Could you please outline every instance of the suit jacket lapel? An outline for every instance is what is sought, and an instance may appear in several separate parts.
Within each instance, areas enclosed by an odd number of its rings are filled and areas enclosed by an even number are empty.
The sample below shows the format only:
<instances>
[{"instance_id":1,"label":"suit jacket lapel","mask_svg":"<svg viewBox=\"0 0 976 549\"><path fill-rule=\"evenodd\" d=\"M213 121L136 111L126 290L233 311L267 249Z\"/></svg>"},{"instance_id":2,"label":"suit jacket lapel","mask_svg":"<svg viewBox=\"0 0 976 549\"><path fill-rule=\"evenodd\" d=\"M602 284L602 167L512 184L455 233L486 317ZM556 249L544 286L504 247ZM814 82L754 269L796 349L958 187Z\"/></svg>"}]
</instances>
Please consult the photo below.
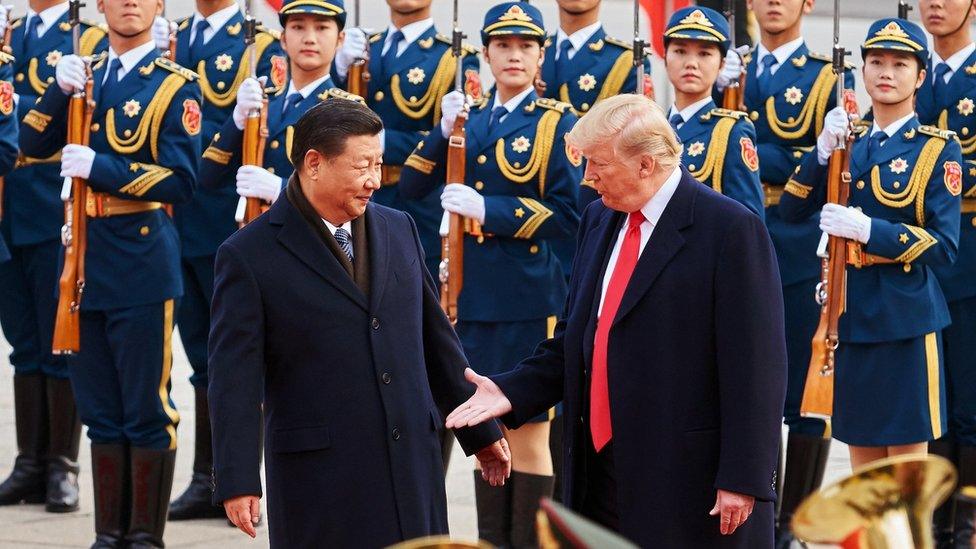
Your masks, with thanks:
<instances>
[{"instance_id":1,"label":"suit jacket lapel","mask_svg":"<svg viewBox=\"0 0 976 549\"><path fill-rule=\"evenodd\" d=\"M385 283L388 277L389 236L386 217L379 213L371 202L367 207L366 215L368 216L366 220L370 263L370 310L376 310L381 302L385 287Z\"/></svg>"},{"instance_id":2,"label":"suit jacket lapel","mask_svg":"<svg viewBox=\"0 0 976 549\"><path fill-rule=\"evenodd\" d=\"M387 71L387 75L390 79L394 75L404 70L417 65L427 54L427 50L423 50L418 43L419 40L429 39L437 33L432 25L431 27L415 40L406 46L406 47L399 57L395 58L391 64L390 70ZM434 76L430 75L431 79Z\"/></svg>"},{"instance_id":3,"label":"suit jacket lapel","mask_svg":"<svg viewBox=\"0 0 976 549\"><path fill-rule=\"evenodd\" d=\"M98 94L98 109L101 114L105 112L119 103L124 100L132 98L133 93L142 87L138 85L132 86L137 80L149 78L149 75L141 73L140 69L148 65L152 65L155 59L160 55L158 50L153 49L137 63L117 82L111 85L105 94Z\"/></svg>"},{"instance_id":4,"label":"suit jacket lapel","mask_svg":"<svg viewBox=\"0 0 976 549\"><path fill-rule=\"evenodd\" d=\"M912 157L911 151L916 146L917 130L919 124L917 118L913 118L907 122L891 137L885 143L872 157L866 159L868 136L861 139L866 142L862 147L865 154L862 161L862 155L858 155L858 164L851 169L853 179L858 179L875 165L885 168L888 162L897 157ZM911 139L905 136L907 132L911 132ZM915 166L909 166L910 170Z\"/></svg>"},{"instance_id":5,"label":"suit jacket lapel","mask_svg":"<svg viewBox=\"0 0 976 549\"><path fill-rule=\"evenodd\" d=\"M802 74L802 69L795 64L793 61L807 55L808 50L805 44L801 44L794 53L790 55L779 67L773 76L771 84L769 89L771 94L775 95L785 88L791 86L795 86L797 82Z\"/></svg>"},{"instance_id":6,"label":"suit jacket lapel","mask_svg":"<svg viewBox=\"0 0 976 549\"><path fill-rule=\"evenodd\" d=\"M243 37L243 15L238 12L225 22L223 26L215 30L214 34L204 45L201 51L201 58L208 60L225 49L228 43L230 36L227 31L227 27L241 22L241 29L237 35ZM243 58L234 60L236 65L243 62ZM195 66L190 69L195 70Z\"/></svg>"},{"instance_id":7,"label":"suit jacket lapel","mask_svg":"<svg viewBox=\"0 0 976 549\"><path fill-rule=\"evenodd\" d=\"M67 22L68 12L65 12L52 26L46 29L44 34L38 39L32 40L31 47L32 51L47 52L57 49L63 38L63 32L60 27L61 24ZM62 51L63 56L73 52ZM21 34L21 41L23 38L23 34ZM41 61L44 62L43 58Z\"/></svg>"},{"instance_id":8,"label":"suit jacket lapel","mask_svg":"<svg viewBox=\"0 0 976 549\"><path fill-rule=\"evenodd\" d=\"M686 144L685 151L687 155L687 144L703 133L711 129L702 122L701 117L711 111L715 106L715 102L710 102L697 112L685 123L681 127L677 133L682 143Z\"/></svg>"},{"instance_id":9,"label":"suit jacket lapel","mask_svg":"<svg viewBox=\"0 0 976 549\"><path fill-rule=\"evenodd\" d=\"M368 305L365 297L349 274L308 223L286 197L272 205L270 223L280 225L278 241L302 262L362 308L368 311Z\"/></svg>"}]
</instances>

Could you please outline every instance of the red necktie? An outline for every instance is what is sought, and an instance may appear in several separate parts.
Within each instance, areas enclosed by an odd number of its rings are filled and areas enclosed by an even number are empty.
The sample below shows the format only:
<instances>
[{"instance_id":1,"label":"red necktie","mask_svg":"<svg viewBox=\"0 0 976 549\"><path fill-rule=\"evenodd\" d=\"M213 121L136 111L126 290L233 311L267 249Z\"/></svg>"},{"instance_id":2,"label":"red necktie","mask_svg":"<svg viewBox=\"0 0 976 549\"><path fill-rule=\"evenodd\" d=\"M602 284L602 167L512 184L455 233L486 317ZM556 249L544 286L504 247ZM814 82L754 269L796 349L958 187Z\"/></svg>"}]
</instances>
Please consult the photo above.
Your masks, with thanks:
<instances>
[{"instance_id":1,"label":"red necktie","mask_svg":"<svg viewBox=\"0 0 976 549\"><path fill-rule=\"evenodd\" d=\"M640 210L629 214L628 226L603 301L602 311L599 316L594 342L590 395L590 428L595 449L598 453L612 439L612 432L608 386L607 361L609 333L626 288L636 266L640 250L641 231L639 226L646 220Z\"/></svg>"}]
</instances>

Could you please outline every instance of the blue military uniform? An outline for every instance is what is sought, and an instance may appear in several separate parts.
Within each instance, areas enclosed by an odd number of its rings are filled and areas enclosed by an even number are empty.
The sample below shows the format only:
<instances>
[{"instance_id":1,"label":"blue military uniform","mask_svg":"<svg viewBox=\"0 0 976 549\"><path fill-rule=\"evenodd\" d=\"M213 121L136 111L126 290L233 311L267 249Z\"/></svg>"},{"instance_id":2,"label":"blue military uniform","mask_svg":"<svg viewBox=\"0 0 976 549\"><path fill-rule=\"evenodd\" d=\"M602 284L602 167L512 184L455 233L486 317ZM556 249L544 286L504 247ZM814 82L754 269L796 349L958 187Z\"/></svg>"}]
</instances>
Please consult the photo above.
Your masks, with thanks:
<instances>
[{"instance_id":1,"label":"blue military uniform","mask_svg":"<svg viewBox=\"0 0 976 549\"><path fill-rule=\"evenodd\" d=\"M12 56L0 50L0 178L4 177L13 169L18 153L18 119L16 111L17 106L14 99L13 72L12 66L14 61ZM5 241L0 238L0 263L8 261L11 257ZM0 201L0 215L2 215L2 201Z\"/></svg>"},{"instance_id":2,"label":"blue military uniform","mask_svg":"<svg viewBox=\"0 0 976 549\"><path fill-rule=\"evenodd\" d=\"M955 133L920 124L914 115L898 129L860 128L850 153L851 193L849 203L871 218L870 238L863 248L864 258L847 269L847 307L839 326L840 345L836 357L835 398L833 419L833 437L856 446L883 446L915 443L939 438L946 429L945 404L940 331L950 323L948 307L932 268L950 266L957 256L962 185L961 152ZM779 208L786 220L802 220L816 215L826 201L827 167L821 166L816 155L809 155L787 186ZM925 35L918 26L900 19L883 19L871 25L862 53L873 49L905 51L906 44L925 63Z\"/></svg>"},{"instance_id":3,"label":"blue military uniform","mask_svg":"<svg viewBox=\"0 0 976 549\"><path fill-rule=\"evenodd\" d=\"M682 161L693 177L717 191L737 200L762 218L764 214L763 194L759 178L759 159L755 144L756 132L746 113L717 108L713 100L709 100L689 116L672 106L669 118L683 146ZM665 47L674 39L693 40L715 45L723 57L730 46L728 23L722 15L708 8L689 7L679 10L673 14L664 33ZM685 107L689 112L695 104Z\"/></svg>"},{"instance_id":4,"label":"blue military uniform","mask_svg":"<svg viewBox=\"0 0 976 549\"><path fill-rule=\"evenodd\" d=\"M77 508L77 459L80 430L65 359L50 353L55 314L61 227L64 221L64 208L61 199L60 150L43 157L21 154L13 170L6 175L3 188L3 214L0 220L0 234L11 254L11 261L0 264L0 324L13 349L10 357L14 378L18 440L29 442L20 445L20 454L10 479L0 486L0 503L15 503L22 499L46 498L48 510L70 511ZM65 1L38 13L12 20L9 50L16 59L4 66L13 70L13 91L19 96L16 119L22 119L54 80L55 67L61 56L73 53L72 34ZM107 46L104 29L83 20L80 25L80 53L86 55L104 50ZM63 490L46 490L45 469L50 477L59 476Z\"/></svg>"},{"instance_id":5,"label":"blue military uniform","mask_svg":"<svg viewBox=\"0 0 976 549\"><path fill-rule=\"evenodd\" d=\"M458 333L472 369L483 374L507 371L530 353L539 342L551 335L557 313L562 310L567 291L565 278L552 241L573 237L578 227L577 199L582 176L581 157L570 152L564 139L577 120L569 104L537 96L531 85L504 106L492 91L471 109L466 126L465 183L484 198L484 224L468 219L464 245L464 282L458 304ZM514 473L510 483L511 495L494 496L485 482L475 477L480 537L501 546L510 538L512 546L532 545L531 540L521 538L524 532L531 532L535 514L518 510L535 506L541 496L551 495L552 476ZM448 142L438 127L431 132L406 160L399 185L400 195L409 199L426 196L441 189L445 180ZM487 45L494 36L512 34L545 40L541 15L533 5L508 1L488 10L481 42ZM552 414L543 414L534 421L548 421Z\"/></svg>"},{"instance_id":6,"label":"blue military uniform","mask_svg":"<svg viewBox=\"0 0 976 549\"><path fill-rule=\"evenodd\" d=\"M976 447L976 369L972 336L976 327L976 285L972 282L976 273L976 115L974 106L976 82L976 50L962 62L946 82L939 67L934 67L931 57L928 63L926 81L917 92L916 108L921 122L956 132L960 142L963 157L962 170L961 217L958 259L954 265L934 268L948 304L953 323L943 331L949 411L949 437L962 446L970 448Z\"/></svg>"},{"instance_id":7,"label":"blue military uniform","mask_svg":"<svg viewBox=\"0 0 976 549\"><path fill-rule=\"evenodd\" d=\"M178 305L177 320L181 339L193 372L190 379L195 391L196 413L193 475L190 487L171 505L170 520L223 517L223 510L211 504L211 436L207 402L208 368L207 351L216 248L238 228L234 217L238 199L233 183L233 174L228 174L220 186L198 187L191 201L174 207L174 220L180 236L184 294ZM176 62L198 73L203 100L201 142L209 143L232 113L239 85L250 74L250 56L245 43L244 17L236 4L203 18L198 14L177 21ZM284 85L287 75L287 60L280 47L278 33L259 26L255 39L256 75L267 77L267 84L275 90Z\"/></svg>"},{"instance_id":8,"label":"blue military uniform","mask_svg":"<svg viewBox=\"0 0 976 549\"><path fill-rule=\"evenodd\" d=\"M432 22L415 40L408 43L397 56L389 50L397 47L388 36L389 30L369 35L369 69L371 77L365 99L368 106L383 119L385 132L381 188L374 193L373 201L408 212L415 220L425 253L428 268L436 280L440 253L439 227L442 213L439 200L439 187L425 196L407 201L399 195L397 188L403 164L418 143L433 129L439 127L441 102L443 96L453 90L457 63L452 54L450 37L438 33ZM472 73L477 76L479 69L477 50L465 43L462 52L463 70L465 77ZM333 76L340 85L348 85L333 69Z\"/></svg>"},{"instance_id":9,"label":"blue military uniform","mask_svg":"<svg viewBox=\"0 0 976 549\"><path fill-rule=\"evenodd\" d=\"M169 395L175 303L182 293L179 242L176 228L164 209L166 203L185 203L192 197L200 152L201 96L196 74L164 58L151 42L127 52L127 62L136 61L123 75L119 57L97 56L93 66L95 108L90 129L90 148L96 152L88 179L86 281L81 306L81 351L68 362L81 417L92 443L96 501L95 523L99 539L138 541L160 544L166 515L158 511L168 504L177 441L176 427L180 418ZM65 145L68 96L56 85L51 85L22 120L20 146L25 155L48 158Z\"/></svg>"}]
</instances>

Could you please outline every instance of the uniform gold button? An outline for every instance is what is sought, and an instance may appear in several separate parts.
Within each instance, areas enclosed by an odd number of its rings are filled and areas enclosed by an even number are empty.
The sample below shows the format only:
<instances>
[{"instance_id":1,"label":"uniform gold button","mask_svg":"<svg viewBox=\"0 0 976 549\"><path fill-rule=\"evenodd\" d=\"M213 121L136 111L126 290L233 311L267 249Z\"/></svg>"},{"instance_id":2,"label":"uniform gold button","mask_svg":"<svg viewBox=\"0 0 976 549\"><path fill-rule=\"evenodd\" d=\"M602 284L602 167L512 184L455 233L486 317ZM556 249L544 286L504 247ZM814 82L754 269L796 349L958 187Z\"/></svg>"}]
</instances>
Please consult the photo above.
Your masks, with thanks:
<instances>
[{"instance_id":1,"label":"uniform gold button","mask_svg":"<svg viewBox=\"0 0 976 549\"><path fill-rule=\"evenodd\" d=\"M23 73L17 73L15 77L15 80L18 82L22 82L25 78L25 77Z\"/></svg>"},{"instance_id":2,"label":"uniform gold button","mask_svg":"<svg viewBox=\"0 0 976 549\"><path fill-rule=\"evenodd\" d=\"M519 162L515 162L513 165L513 167L517 169L521 168L521 163Z\"/></svg>"},{"instance_id":3,"label":"uniform gold button","mask_svg":"<svg viewBox=\"0 0 976 549\"><path fill-rule=\"evenodd\" d=\"M905 273L909 273L911 270L911 264L904 264L903 269L903 270Z\"/></svg>"},{"instance_id":4,"label":"uniform gold button","mask_svg":"<svg viewBox=\"0 0 976 549\"><path fill-rule=\"evenodd\" d=\"M96 122L91 124L91 131L94 132L98 132L100 129L100 124Z\"/></svg>"},{"instance_id":5,"label":"uniform gold button","mask_svg":"<svg viewBox=\"0 0 976 549\"><path fill-rule=\"evenodd\" d=\"M756 111L752 111L749 116L754 121L759 119L759 113Z\"/></svg>"},{"instance_id":6,"label":"uniform gold button","mask_svg":"<svg viewBox=\"0 0 976 549\"><path fill-rule=\"evenodd\" d=\"M268 167L267 170L269 173L274 174L275 172L275 168L273 167Z\"/></svg>"},{"instance_id":7,"label":"uniform gold button","mask_svg":"<svg viewBox=\"0 0 976 549\"><path fill-rule=\"evenodd\" d=\"M55 80L55 78L53 77L48 77L46 80L47 83L50 84L54 82Z\"/></svg>"},{"instance_id":8,"label":"uniform gold button","mask_svg":"<svg viewBox=\"0 0 976 549\"><path fill-rule=\"evenodd\" d=\"M792 123L791 124L795 122L795 118L793 117L788 117L788 123Z\"/></svg>"},{"instance_id":9,"label":"uniform gold button","mask_svg":"<svg viewBox=\"0 0 976 549\"><path fill-rule=\"evenodd\" d=\"M534 245L530 246L529 250L531 254L535 254L538 253L539 249L537 245Z\"/></svg>"},{"instance_id":10,"label":"uniform gold button","mask_svg":"<svg viewBox=\"0 0 976 549\"><path fill-rule=\"evenodd\" d=\"M217 84L217 88L221 90L225 89L226 85L224 82L218 82Z\"/></svg>"},{"instance_id":11,"label":"uniform gold button","mask_svg":"<svg viewBox=\"0 0 976 549\"><path fill-rule=\"evenodd\" d=\"M485 164L487 160L487 157L484 155L479 155L476 160L478 164Z\"/></svg>"},{"instance_id":12,"label":"uniform gold button","mask_svg":"<svg viewBox=\"0 0 976 549\"><path fill-rule=\"evenodd\" d=\"M689 171L694 171L696 168L696 166L692 164L693 165L689 165L688 168Z\"/></svg>"},{"instance_id":13,"label":"uniform gold button","mask_svg":"<svg viewBox=\"0 0 976 549\"><path fill-rule=\"evenodd\" d=\"M417 100L416 96L411 96L410 99L411 102L415 102Z\"/></svg>"},{"instance_id":14,"label":"uniform gold button","mask_svg":"<svg viewBox=\"0 0 976 549\"><path fill-rule=\"evenodd\" d=\"M476 190L482 190L484 187L484 183L481 181L477 181L474 186Z\"/></svg>"},{"instance_id":15,"label":"uniform gold button","mask_svg":"<svg viewBox=\"0 0 976 549\"><path fill-rule=\"evenodd\" d=\"M276 140L272 140L269 145L271 149L276 149L280 146L278 141Z\"/></svg>"},{"instance_id":16,"label":"uniform gold button","mask_svg":"<svg viewBox=\"0 0 976 549\"><path fill-rule=\"evenodd\" d=\"M132 132L130 129L126 129L123 133L126 138L131 137Z\"/></svg>"},{"instance_id":17,"label":"uniform gold button","mask_svg":"<svg viewBox=\"0 0 976 549\"><path fill-rule=\"evenodd\" d=\"M220 134L219 132L215 134L213 138L213 142L218 142L220 138Z\"/></svg>"},{"instance_id":18,"label":"uniform gold button","mask_svg":"<svg viewBox=\"0 0 976 549\"><path fill-rule=\"evenodd\" d=\"M591 106L587 103L583 103L581 106L581 110L583 111L587 111L590 107Z\"/></svg>"},{"instance_id":19,"label":"uniform gold button","mask_svg":"<svg viewBox=\"0 0 976 549\"><path fill-rule=\"evenodd\" d=\"M971 220L972 225L975 227L976 227L976 216L974 216Z\"/></svg>"},{"instance_id":20,"label":"uniform gold button","mask_svg":"<svg viewBox=\"0 0 976 549\"><path fill-rule=\"evenodd\" d=\"M384 97L384 93L381 91L377 91L374 96L375 101L382 101Z\"/></svg>"},{"instance_id":21,"label":"uniform gold button","mask_svg":"<svg viewBox=\"0 0 976 549\"><path fill-rule=\"evenodd\" d=\"M900 188L901 185L900 182L896 181L893 183L893 187L896 189Z\"/></svg>"},{"instance_id":22,"label":"uniform gold button","mask_svg":"<svg viewBox=\"0 0 976 549\"><path fill-rule=\"evenodd\" d=\"M478 244L482 244L484 241L484 236L478 236L476 240L476 241Z\"/></svg>"},{"instance_id":23,"label":"uniform gold button","mask_svg":"<svg viewBox=\"0 0 976 549\"><path fill-rule=\"evenodd\" d=\"M863 180L859 180L858 182L857 180L856 187L858 189L862 189L865 187L865 183Z\"/></svg>"},{"instance_id":24,"label":"uniform gold button","mask_svg":"<svg viewBox=\"0 0 976 549\"><path fill-rule=\"evenodd\" d=\"M142 226L139 231L140 235L145 236L149 234L150 230L148 226Z\"/></svg>"},{"instance_id":25,"label":"uniform gold button","mask_svg":"<svg viewBox=\"0 0 976 549\"><path fill-rule=\"evenodd\" d=\"M794 157L798 159L803 157L803 152L801 151L794 151L793 154Z\"/></svg>"},{"instance_id":26,"label":"uniform gold button","mask_svg":"<svg viewBox=\"0 0 976 549\"><path fill-rule=\"evenodd\" d=\"M967 136L969 134L969 130L968 127L963 127L961 130L961 132L963 136Z\"/></svg>"}]
</instances>

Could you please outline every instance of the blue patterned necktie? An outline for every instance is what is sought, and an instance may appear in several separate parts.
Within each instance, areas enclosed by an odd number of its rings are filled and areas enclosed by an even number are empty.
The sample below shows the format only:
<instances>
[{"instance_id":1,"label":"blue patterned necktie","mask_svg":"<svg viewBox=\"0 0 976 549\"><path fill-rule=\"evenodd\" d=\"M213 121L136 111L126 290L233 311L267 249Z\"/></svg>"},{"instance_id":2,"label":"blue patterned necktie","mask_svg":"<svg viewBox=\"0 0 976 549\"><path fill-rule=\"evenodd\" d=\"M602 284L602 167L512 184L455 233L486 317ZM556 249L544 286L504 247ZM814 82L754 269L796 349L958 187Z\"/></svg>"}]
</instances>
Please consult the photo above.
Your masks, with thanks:
<instances>
[{"instance_id":1,"label":"blue patterned necktie","mask_svg":"<svg viewBox=\"0 0 976 549\"><path fill-rule=\"evenodd\" d=\"M874 156L880 150L888 136L884 131L877 131L870 136L868 144L868 152L869 158Z\"/></svg>"},{"instance_id":2,"label":"blue patterned necktie","mask_svg":"<svg viewBox=\"0 0 976 549\"><path fill-rule=\"evenodd\" d=\"M571 65L571 60L569 56L569 51L573 46L568 38L562 41L559 46L559 56L556 62L556 72L559 82L568 79Z\"/></svg>"},{"instance_id":3,"label":"blue patterned necktie","mask_svg":"<svg viewBox=\"0 0 976 549\"><path fill-rule=\"evenodd\" d=\"M772 67L778 63L777 59L771 54L767 54L762 60L763 71L758 78L758 87L761 95L764 97L768 95L770 83L773 77L772 71Z\"/></svg>"},{"instance_id":4,"label":"blue patterned necktie","mask_svg":"<svg viewBox=\"0 0 976 549\"><path fill-rule=\"evenodd\" d=\"M384 68L387 72L388 75L391 74L392 67L395 60L398 56L398 45L404 38L403 34L400 30L396 30L391 37L389 46L382 59Z\"/></svg>"},{"instance_id":5,"label":"blue patterned necktie","mask_svg":"<svg viewBox=\"0 0 976 549\"><path fill-rule=\"evenodd\" d=\"M106 93L119 83L119 71L121 70L122 66L120 58L116 57L111 61L104 81L99 92L99 97L105 97Z\"/></svg>"},{"instance_id":6,"label":"blue patterned necktie","mask_svg":"<svg viewBox=\"0 0 976 549\"><path fill-rule=\"evenodd\" d=\"M291 92L286 98L282 112L283 118L289 111L289 110L296 106L303 98L302 94L298 92Z\"/></svg>"},{"instance_id":7,"label":"blue patterned necktie","mask_svg":"<svg viewBox=\"0 0 976 549\"><path fill-rule=\"evenodd\" d=\"M195 61L200 59L202 56L201 51L205 44L204 35L204 31L210 27L210 24L204 19L200 19L195 25L195 33L193 41L190 47L190 58Z\"/></svg>"},{"instance_id":8,"label":"blue patterned necktie","mask_svg":"<svg viewBox=\"0 0 976 549\"><path fill-rule=\"evenodd\" d=\"M933 91L935 99L935 103L938 105L944 104L944 96L946 91L947 85L945 78L950 69L948 65L944 62L940 62L935 68L934 73L934 86Z\"/></svg>"},{"instance_id":9,"label":"blue patterned necktie","mask_svg":"<svg viewBox=\"0 0 976 549\"><path fill-rule=\"evenodd\" d=\"M340 248L346 255L351 262L353 259L353 252L350 233L343 228L339 228L335 231L334 236Z\"/></svg>"},{"instance_id":10,"label":"blue patterned necktie","mask_svg":"<svg viewBox=\"0 0 976 549\"><path fill-rule=\"evenodd\" d=\"M508 110L503 106L498 106L493 109L490 116L488 127L489 132L494 129L504 116L508 114Z\"/></svg>"},{"instance_id":11,"label":"blue patterned necktie","mask_svg":"<svg viewBox=\"0 0 976 549\"><path fill-rule=\"evenodd\" d=\"M680 113L676 113L670 117L669 121L671 125L675 132L678 132L679 126L683 124L684 120Z\"/></svg>"},{"instance_id":12,"label":"blue patterned necktie","mask_svg":"<svg viewBox=\"0 0 976 549\"><path fill-rule=\"evenodd\" d=\"M28 47L32 40L39 37L38 33L38 29L42 21L39 15L32 15L28 24L23 39L23 47L24 51L28 51Z\"/></svg>"}]
</instances>

